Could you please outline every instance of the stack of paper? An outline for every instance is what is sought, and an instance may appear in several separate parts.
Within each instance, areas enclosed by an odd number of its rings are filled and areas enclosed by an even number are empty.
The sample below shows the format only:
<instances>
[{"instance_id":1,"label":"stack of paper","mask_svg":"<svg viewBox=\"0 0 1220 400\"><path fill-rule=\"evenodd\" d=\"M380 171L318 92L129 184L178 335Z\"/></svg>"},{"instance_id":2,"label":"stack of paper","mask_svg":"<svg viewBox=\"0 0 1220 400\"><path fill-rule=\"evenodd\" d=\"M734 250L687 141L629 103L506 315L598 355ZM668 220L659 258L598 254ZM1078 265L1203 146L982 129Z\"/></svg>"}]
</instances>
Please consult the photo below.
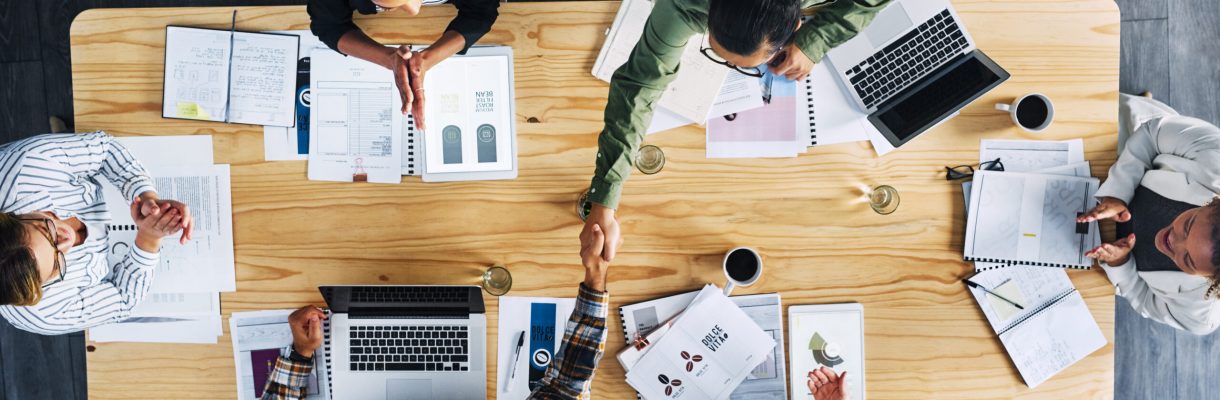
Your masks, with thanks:
<instances>
[{"instance_id":1,"label":"stack of paper","mask_svg":"<svg viewBox=\"0 0 1220 400\"><path fill-rule=\"evenodd\" d=\"M261 399L266 384L282 351L293 343L292 333L287 321L293 310L269 310L265 311L232 313L230 324L237 382L238 400ZM314 367L309 376L305 399L312 400L329 399L329 379L322 379L327 375L325 353L319 349L314 355Z\"/></svg>"},{"instance_id":2,"label":"stack of paper","mask_svg":"<svg viewBox=\"0 0 1220 400\"><path fill-rule=\"evenodd\" d=\"M132 312L132 318L122 322L89 329L90 340L101 342L123 341L128 342L213 343L223 334L219 293L236 291L233 245L230 174L228 165L213 165L211 136L170 136L166 137L134 137L117 139L142 163L153 178L159 197L184 202L190 209L194 220L193 239L183 246L176 235L163 239L160 258L148 296ZM112 185L105 185L104 193L113 220L107 227L111 243L110 264L119 262L133 242L137 231L130 215L129 204ZM193 149L187 152L169 152L164 149Z\"/></svg>"},{"instance_id":3,"label":"stack of paper","mask_svg":"<svg viewBox=\"0 0 1220 400\"><path fill-rule=\"evenodd\" d=\"M541 379L559 351L568 321L575 307L576 298L551 298L503 296L499 298L498 354L497 398L503 400L526 399ZM522 344L518 351L518 339Z\"/></svg>"},{"instance_id":4,"label":"stack of paper","mask_svg":"<svg viewBox=\"0 0 1220 400\"><path fill-rule=\"evenodd\" d=\"M689 398L710 399L727 399L758 366L768 360L777 345L776 339L761 328L740 308L731 301L714 285L707 285L681 314L648 335L646 345L630 346L617 356L626 371L627 382L645 399L678 398L685 395Z\"/></svg>"}]
</instances>

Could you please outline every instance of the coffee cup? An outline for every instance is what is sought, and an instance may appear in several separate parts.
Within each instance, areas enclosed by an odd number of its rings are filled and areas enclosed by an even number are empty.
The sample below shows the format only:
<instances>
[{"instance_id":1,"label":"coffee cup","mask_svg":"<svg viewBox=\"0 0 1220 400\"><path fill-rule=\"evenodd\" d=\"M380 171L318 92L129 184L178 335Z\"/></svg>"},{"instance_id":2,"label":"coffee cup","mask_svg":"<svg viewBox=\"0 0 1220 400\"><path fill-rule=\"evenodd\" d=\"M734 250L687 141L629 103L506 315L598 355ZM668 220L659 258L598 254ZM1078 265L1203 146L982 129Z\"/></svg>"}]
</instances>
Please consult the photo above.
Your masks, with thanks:
<instances>
[{"instance_id":1,"label":"coffee cup","mask_svg":"<svg viewBox=\"0 0 1220 400\"><path fill-rule=\"evenodd\" d=\"M1043 94L1032 93L1016 98L1011 104L1001 103L995 105L996 109L1010 114L1014 123L1023 129L1030 132L1041 132L1050 126L1053 120L1054 114L1053 103Z\"/></svg>"},{"instance_id":2,"label":"coffee cup","mask_svg":"<svg viewBox=\"0 0 1220 400\"><path fill-rule=\"evenodd\" d=\"M729 296L734 288L738 286L745 287L754 284L761 277L763 266L761 256L753 249L746 247L737 247L727 252L723 262L723 269L727 281L724 288L724 292L725 296Z\"/></svg>"}]
</instances>

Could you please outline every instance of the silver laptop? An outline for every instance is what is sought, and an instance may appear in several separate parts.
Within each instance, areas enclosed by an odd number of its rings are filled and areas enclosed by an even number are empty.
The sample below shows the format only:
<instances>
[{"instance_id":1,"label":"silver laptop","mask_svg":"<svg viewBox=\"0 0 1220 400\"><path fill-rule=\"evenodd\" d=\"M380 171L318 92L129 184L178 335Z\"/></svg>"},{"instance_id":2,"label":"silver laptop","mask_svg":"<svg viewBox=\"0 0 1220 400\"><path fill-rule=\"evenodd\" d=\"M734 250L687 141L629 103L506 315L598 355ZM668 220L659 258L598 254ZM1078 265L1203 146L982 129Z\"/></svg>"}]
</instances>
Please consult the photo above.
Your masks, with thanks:
<instances>
[{"instance_id":1,"label":"silver laptop","mask_svg":"<svg viewBox=\"0 0 1220 400\"><path fill-rule=\"evenodd\" d=\"M486 324L485 309L480 290L478 286L323 286L318 288L332 312L327 346L330 350L333 399L486 399Z\"/></svg>"},{"instance_id":2,"label":"silver laptop","mask_svg":"<svg viewBox=\"0 0 1220 400\"><path fill-rule=\"evenodd\" d=\"M976 48L975 44L948 0L900 0L886 7L860 35L830 51L827 58L838 81L860 109L870 114L869 119L896 148L951 116L967 104L1006 80L1009 74Z\"/></svg>"}]
</instances>

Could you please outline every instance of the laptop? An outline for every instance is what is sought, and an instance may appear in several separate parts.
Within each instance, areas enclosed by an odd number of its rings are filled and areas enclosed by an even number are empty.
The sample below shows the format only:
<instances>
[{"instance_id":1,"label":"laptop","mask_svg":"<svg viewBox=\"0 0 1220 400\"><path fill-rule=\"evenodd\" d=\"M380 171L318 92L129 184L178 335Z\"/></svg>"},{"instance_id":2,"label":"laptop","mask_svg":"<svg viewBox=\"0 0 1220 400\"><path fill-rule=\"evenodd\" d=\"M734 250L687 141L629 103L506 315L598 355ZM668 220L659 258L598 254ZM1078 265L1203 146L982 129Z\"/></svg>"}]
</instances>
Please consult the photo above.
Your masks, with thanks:
<instances>
[{"instance_id":1,"label":"laptop","mask_svg":"<svg viewBox=\"0 0 1220 400\"><path fill-rule=\"evenodd\" d=\"M486 399L486 325L485 308L479 286L320 286L319 290L331 311L326 347L331 361L332 399Z\"/></svg>"},{"instance_id":2,"label":"laptop","mask_svg":"<svg viewBox=\"0 0 1220 400\"><path fill-rule=\"evenodd\" d=\"M827 58L830 67L843 88L860 109L869 114L868 119L894 147L899 147L935 125L954 115L963 107L1009 78L1010 74L979 50L948 0L903 0L892 3L879 13L872 22L861 34L830 51Z\"/></svg>"}]
</instances>

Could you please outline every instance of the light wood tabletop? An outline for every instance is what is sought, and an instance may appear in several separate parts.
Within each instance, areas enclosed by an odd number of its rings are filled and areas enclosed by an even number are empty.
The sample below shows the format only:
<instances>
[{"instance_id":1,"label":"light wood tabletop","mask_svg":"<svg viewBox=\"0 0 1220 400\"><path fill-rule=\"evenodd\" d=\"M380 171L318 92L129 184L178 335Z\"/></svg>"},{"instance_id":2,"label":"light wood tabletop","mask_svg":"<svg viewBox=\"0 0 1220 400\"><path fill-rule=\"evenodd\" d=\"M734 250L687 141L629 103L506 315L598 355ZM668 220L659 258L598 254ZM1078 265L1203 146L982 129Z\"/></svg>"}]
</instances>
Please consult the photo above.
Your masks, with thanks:
<instances>
[{"instance_id":1,"label":"light wood tabletop","mask_svg":"<svg viewBox=\"0 0 1220 400\"><path fill-rule=\"evenodd\" d=\"M955 6L980 48L1012 74L1012 79L963 109L960 115L885 157L876 157L866 142L817 147L795 159L706 159L703 129L691 126L647 137L646 142L663 148L668 161L661 174L634 174L626 185L619 214L626 243L611 268L609 286L614 307L724 282L720 266L724 251L739 245L757 247L765 259L765 274L758 285L736 289L736 294L780 292L784 305L860 302L865 310L867 396L876 399L1112 398L1114 348L1111 343L1035 389L1028 389L961 280L972 268L961 259L965 222L960 184L944 181L942 166L977 162L979 139L1082 139L1095 176L1103 177L1115 158L1119 60L1119 12L1113 0L1025 1L955 0ZM512 181L428 183L409 177L397 185L308 182L305 162L264 162L262 127L160 118L165 25L229 28L232 8L95 9L80 14L70 30L76 129L105 130L116 135L214 135L215 162L232 164L232 195L238 292L222 294L224 313L320 304L319 284L475 284L486 266L506 264L515 278L511 296L574 297L583 272L578 255L581 223L574 213L576 198L589 183L608 87L589 73L619 2L504 3L498 21L481 43L512 45L515 55L520 177ZM236 396L233 354L228 333L214 345L92 344L87 357L90 398L232 398ZM426 7L418 18L397 14L357 18L358 24L383 43L429 43L456 13L452 7ZM1030 92L1046 93L1056 104L1055 124L1041 134L1024 133L991 106ZM1114 340L1114 292L1100 269L1068 272L1110 343ZM609 343L593 386L595 398L627 399L634 396L614 355L624 344L616 312L611 314ZM238 30L308 30L305 7L237 7ZM901 194L901 205L893 215L875 215L861 199L861 186L892 184ZM497 299L488 295L487 382L489 396L495 392Z\"/></svg>"}]
</instances>

